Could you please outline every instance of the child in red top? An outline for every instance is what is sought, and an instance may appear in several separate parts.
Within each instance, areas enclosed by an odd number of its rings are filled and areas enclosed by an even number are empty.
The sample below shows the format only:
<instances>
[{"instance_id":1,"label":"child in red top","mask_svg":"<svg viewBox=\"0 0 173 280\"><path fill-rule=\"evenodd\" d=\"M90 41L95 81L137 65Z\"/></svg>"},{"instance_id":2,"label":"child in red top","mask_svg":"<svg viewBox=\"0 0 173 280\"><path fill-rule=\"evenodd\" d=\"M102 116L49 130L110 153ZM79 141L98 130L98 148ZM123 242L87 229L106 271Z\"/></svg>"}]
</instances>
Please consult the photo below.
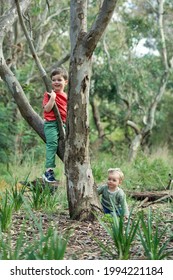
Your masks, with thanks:
<instances>
[{"instance_id":1,"label":"child in red top","mask_svg":"<svg viewBox=\"0 0 173 280\"><path fill-rule=\"evenodd\" d=\"M55 114L54 115L53 108L54 104L56 103L60 113L65 128L66 117L67 113L67 96L65 92L64 93L64 89L68 82L68 77L66 72L64 69L58 68L58 69L53 71L51 74L52 85L53 91L52 89L51 93L46 92L44 95L43 101L44 115L44 131L46 139L46 165L45 163L46 170L44 174L43 175L43 179L48 182L56 182L53 169L55 166L55 158L57 150L58 145L59 133L58 125Z\"/></svg>"}]
</instances>

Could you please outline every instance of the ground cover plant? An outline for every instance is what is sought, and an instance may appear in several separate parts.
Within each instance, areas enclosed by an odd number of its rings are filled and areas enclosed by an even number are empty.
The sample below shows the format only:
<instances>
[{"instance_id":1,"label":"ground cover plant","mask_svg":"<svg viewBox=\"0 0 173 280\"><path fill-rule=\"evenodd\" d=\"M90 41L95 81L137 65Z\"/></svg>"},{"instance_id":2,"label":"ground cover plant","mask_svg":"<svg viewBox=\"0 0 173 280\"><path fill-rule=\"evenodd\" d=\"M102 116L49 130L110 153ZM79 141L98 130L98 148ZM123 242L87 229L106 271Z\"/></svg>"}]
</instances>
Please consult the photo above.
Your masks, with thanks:
<instances>
[{"instance_id":1,"label":"ground cover plant","mask_svg":"<svg viewBox=\"0 0 173 280\"><path fill-rule=\"evenodd\" d=\"M16 174L21 181L26 179L31 182L35 177L35 173L39 174L40 171L31 172L28 178L28 167L22 166L14 168L9 177L7 172L0 183L1 188L0 215L1 228L0 233L0 258L3 259L145 259L173 259L172 245L173 239L173 208L171 199L162 201L158 204L152 204L148 207L144 208L140 207L141 201L136 201L130 197L130 191L139 190L146 190L165 190L168 182L171 165L168 159L164 160L154 155L148 158L141 154L131 166L121 159L105 154L101 154L92 161L93 171L97 185L104 183L107 175L107 168L114 166L121 166L125 174L125 180L123 186L124 192L128 191L128 201L129 207L133 210L128 221L124 221L115 217L113 219L100 213L98 219L92 222L83 221L83 222L71 220L69 217L68 206L63 166L58 162L58 178L60 179L58 189L53 193L48 188L42 189L38 183L35 190L27 186L24 192L24 189L15 178L16 170L22 170L26 172ZM145 176L140 175L145 168ZM32 169L37 169L36 166Z\"/></svg>"},{"instance_id":2,"label":"ground cover plant","mask_svg":"<svg viewBox=\"0 0 173 280\"><path fill-rule=\"evenodd\" d=\"M119 218L116 214L115 208L112 215L104 215L108 217L109 223L102 222L104 221L102 220L106 220L105 217L101 220L100 221L101 225L103 226L105 230L110 236L113 241L114 249L112 247L106 246L100 242L99 243L100 246L113 258L117 258L114 251L116 251L117 250L118 259L122 260L126 260L130 259L130 257L132 244L136 236L139 224L139 219L133 217L133 220L132 217L132 210L127 220L121 215Z\"/></svg>"},{"instance_id":3,"label":"ground cover plant","mask_svg":"<svg viewBox=\"0 0 173 280\"><path fill-rule=\"evenodd\" d=\"M157 220L155 224L154 223L152 212L150 208L149 208L148 212L147 219L145 219L143 210L140 214L140 220L141 228L138 229L139 234L142 245L143 246L146 258L152 260L161 260L166 258L171 254L173 253L173 249L171 253L171 251L167 251L167 245L170 240L173 236L166 237L166 232L168 229L168 224L163 227L164 228L159 228L159 218L160 217L156 216Z\"/></svg>"}]
</instances>

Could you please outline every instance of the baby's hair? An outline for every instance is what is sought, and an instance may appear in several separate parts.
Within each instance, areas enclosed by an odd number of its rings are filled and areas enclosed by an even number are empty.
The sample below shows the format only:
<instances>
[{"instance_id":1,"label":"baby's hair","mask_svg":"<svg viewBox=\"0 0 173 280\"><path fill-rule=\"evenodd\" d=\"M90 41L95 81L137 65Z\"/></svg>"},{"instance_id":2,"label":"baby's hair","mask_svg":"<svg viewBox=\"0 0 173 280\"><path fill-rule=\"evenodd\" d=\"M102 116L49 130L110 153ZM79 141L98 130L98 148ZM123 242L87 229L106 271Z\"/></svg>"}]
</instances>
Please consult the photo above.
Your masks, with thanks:
<instances>
[{"instance_id":1,"label":"baby's hair","mask_svg":"<svg viewBox=\"0 0 173 280\"><path fill-rule=\"evenodd\" d=\"M51 80L53 76L58 75L62 75L62 77L66 80L68 80L68 74L66 70L62 68L59 68L52 70L51 75L50 74Z\"/></svg>"},{"instance_id":2,"label":"baby's hair","mask_svg":"<svg viewBox=\"0 0 173 280\"><path fill-rule=\"evenodd\" d=\"M120 168L109 168L108 171L108 173L114 173L114 172L118 173L122 181L124 178L124 174Z\"/></svg>"}]
</instances>

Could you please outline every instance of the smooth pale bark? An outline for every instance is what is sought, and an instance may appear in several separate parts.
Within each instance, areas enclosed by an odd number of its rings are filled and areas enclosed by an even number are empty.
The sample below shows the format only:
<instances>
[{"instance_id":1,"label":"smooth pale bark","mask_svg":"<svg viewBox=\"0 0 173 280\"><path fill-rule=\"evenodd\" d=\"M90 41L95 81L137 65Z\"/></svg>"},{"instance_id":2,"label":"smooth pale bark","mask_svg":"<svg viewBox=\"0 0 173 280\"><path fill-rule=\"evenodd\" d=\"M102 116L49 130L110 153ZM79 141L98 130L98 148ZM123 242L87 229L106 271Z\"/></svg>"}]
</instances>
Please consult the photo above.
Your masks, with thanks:
<instances>
[{"instance_id":1,"label":"smooth pale bark","mask_svg":"<svg viewBox=\"0 0 173 280\"><path fill-rule=\"evenodd\" d=\"M169 69L167 57L167 52L165 39L164 30L163 20L164 10L164 0L161 0L158 2L159 28L162 48L161 46L161 53L163 68L163 73L161 77L160 78L160 85L158 89L158 91L151 101L150 105L149 106L144 127L139 131L139 129L136 129L137 125L130 121L127 121L127 125L128 125L132 128L133 128L136 134L130 145L129 158L129 162L133 161L136 157L138 151L144 141L144 140L151 132L153 128L155 119L155 115L157 107L164 94L166 87L169 75Z\"/></svg>"},{"instance_id":2,"label":"smooth pale bark","mask_svg":"<svg viewBox=\"0 0 173 280\"><path fill-rule=\"evenodd\" d=\"M80 1L71 0L71 30L70 34L71 42L71 53L69 75L68 109L67 131L67 135L65 155L65 169L67 180L67 190L68 196L70 217L75 219L86 220L93 219L94 217L93 210L100 208L100 204L95 185L90 162L89 151L89 115L88 111L89 107L89 91L92 61L92 55L95 48L110 20L114 10L117 1L113 0L104 1L97 17L90 30L86 33L87 25L86 19L87 9L87 1Z\"/></svg>"}]
</instances>

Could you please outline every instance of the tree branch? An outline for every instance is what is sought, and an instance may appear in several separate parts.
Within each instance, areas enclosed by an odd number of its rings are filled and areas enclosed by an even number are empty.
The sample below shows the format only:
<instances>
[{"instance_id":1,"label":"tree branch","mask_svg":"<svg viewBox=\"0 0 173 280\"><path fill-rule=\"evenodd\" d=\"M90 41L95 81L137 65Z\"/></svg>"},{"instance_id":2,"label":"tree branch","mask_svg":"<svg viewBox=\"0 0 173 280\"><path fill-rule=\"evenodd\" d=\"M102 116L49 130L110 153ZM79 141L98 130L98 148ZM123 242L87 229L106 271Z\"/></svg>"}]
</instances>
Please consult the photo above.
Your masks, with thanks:
<instances>
[{"instance_id":1,"label":"tree branch","mask_svg":"<svg viewBox=\"0 0 173 280\"><path fill-rule=\"evenodd\" d=\"M127 123L127 125L134 129L134 130L137 135L140 134L140 130L138 126L132 121L128 120Z\"/></svg>"},{"instance_id":2,"label":"tree branch","mask_svg":"<svg viewBox=\"0 0 173 280\"><path fill-rule=\"evenodd\" d=\"M10 9L5 12L0 18L0 36L4 36L9 30L13 24L17 19L18 17L16 13L16 7L14 4ZM28 7L32 0L22 0L20 4L21 6L21 11L24 12Z\"/></svg>"},{"instance_id":3,"label":"tree branch","mask_svg":"<svg viewBox=\"0 0 173 280\"><path fill-rule=\"evenodd\" d=\"M46 72L50 72L54 69L55 69L59 67L67 61L69 60L70 56L69 52L68 54L67 54L61 59L55 63L51 66L47 68L46 67ZM27 83L32 82L33 82L38 79L38 75L37 74L33 76L32 75L29 79L28 77Z\"/></svg>"},{"instance_id":4,"label":"tree branch","mask_svg":"<svg viewBox=\"0 0 173 280\"><path fill-rule=\"evenodd\" d=\"M75 47L77 42L78 36L81 32L86 32L87 30L87 0L81 0L77 1L75 0L71 0L70 3L70 33L71 49L71 53L72 53Z\"/></svg>"},{"instance_id":5,"label":"tree branch","mask_svg":"<svg viewBox=\"0 0 173 280\"><path fill-rule=\"evenodd\" d=\"M163 24L163 17L164 7L163 9L164 1L166 0L160 0L159 3L159 29L161 38L162 48L163 64L164 62L165 71L168 72L169 68L168 64L167 53L165 38Z\"/></svg>"},{"instance_id":6,"label":"tree branch","mask_svg":"<svg viewBox=\"0 0 173 280\"><path fill-rule=\"evenodd\" d=\"M93 52L97 44L106 28L114 12L115 7L118 0L104 0L99 13L89 32L86 34L85 39L85 46L87 50L87 56L90 56Z\"/></svg>"},{"instance_id":7,"label":"tree branch","mask_svg":"<svg viewBox=\"0 0 173 280\"><path fill-rule=\"evenodd\" d=\"M146 126L143 130L143 134L145 135L146 134L153 128L154 122L155 112L158 105L163 95L164 94L168 79L169 73L169 69L167 56L167 52L165 38L163 24L163 19L164 9L163 4L164 6L164 0L161 0L157 3L159 3L159 28L161 40L162 48L162 60L164 67L164 71L162 75L159 87L158 92L154 97L149 108L147 118L147 122Z\"/></svg>"}]
</instances>

